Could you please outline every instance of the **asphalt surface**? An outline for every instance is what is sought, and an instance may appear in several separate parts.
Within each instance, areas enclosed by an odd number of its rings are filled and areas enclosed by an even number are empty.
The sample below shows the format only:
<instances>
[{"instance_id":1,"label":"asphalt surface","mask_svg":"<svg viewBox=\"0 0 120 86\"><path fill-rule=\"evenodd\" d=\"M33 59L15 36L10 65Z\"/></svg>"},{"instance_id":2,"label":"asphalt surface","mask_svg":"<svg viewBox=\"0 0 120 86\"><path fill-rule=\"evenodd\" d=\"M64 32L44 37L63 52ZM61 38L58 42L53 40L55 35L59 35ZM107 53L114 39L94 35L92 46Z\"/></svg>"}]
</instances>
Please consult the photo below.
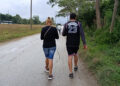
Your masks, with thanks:
<instances>
[{"instance_id":1,"label":"asphalt surface","mask_svg":"<svg viewBox=\"0 0 120 86\"><path fill-rule=\"evenodd\" d=\"M45 66L45 58L42 47L42 42L40 39L40 35L38 34L36 35L35 35L27 37L17 40L12 41L8 43L0 44L0 86L98 86L96 80L90 74L84 66L83 61L82 63L79 59L79 70L76 72L74 72L74 79L69 79L68 74L67 55L65 44L65 38L64 38L60 36L60 38L61 39L57 40L57 50L54 57L54 66L53 71L54 79L50 81L50 80L46 79L48 78L48 74L46 73L44 68Z\"/></svg>"}]
</instances>

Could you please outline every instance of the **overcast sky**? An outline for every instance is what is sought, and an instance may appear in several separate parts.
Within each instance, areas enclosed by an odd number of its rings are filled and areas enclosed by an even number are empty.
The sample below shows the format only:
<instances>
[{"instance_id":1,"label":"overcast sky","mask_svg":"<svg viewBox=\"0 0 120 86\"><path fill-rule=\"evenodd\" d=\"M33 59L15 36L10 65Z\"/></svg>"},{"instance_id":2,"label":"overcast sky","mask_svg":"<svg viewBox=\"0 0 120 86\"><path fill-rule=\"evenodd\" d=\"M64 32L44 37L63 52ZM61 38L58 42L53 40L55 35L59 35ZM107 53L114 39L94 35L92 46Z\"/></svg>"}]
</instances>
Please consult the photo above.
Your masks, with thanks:
<instances>
[{"instance_id":1,"label":"overcast sky","mask_svg":"<svg viewBox=\"0 0 120 86\"><path fill-rule=\"evenodd\" d=\"M0 13L6 13L4 14L8 13L14 16L14 15L18 14L23 18L29 18L30 16L30 0L0 0ZM52 17L56 17L55 16L60 9L58 6L53 7L53 8L49 5L47 4L48 0L33 0L33 15L37 15L39 16L41 21L47 20L46 19L48 16ZM58 22L64 23L66 22L66 18L58 18L57 17L56 22L60 23Z\"/></svg>"}]
</instances>

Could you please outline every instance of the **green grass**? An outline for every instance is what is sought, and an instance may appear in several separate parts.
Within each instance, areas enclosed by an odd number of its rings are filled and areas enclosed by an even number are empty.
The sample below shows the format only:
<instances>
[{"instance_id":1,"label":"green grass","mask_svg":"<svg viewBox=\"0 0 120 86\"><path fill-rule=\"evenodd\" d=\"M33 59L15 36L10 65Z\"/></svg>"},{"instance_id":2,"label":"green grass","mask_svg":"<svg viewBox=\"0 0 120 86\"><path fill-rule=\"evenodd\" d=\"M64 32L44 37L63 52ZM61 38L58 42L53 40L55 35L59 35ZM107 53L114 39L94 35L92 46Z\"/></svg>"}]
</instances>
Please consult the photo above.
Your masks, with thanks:
<instances>
[{"instance_id":1,"label":"green grass","mask_svg":"<svg viewBox=\"0 0 120 86\"><path fill-rule=\"evenodd\" d=\"M97 79L99 84L102 86L120 86L120 41L116 44L113 45L103 44L96 43L95 38L88 35L87 34L87 38L86 36L88 48L87 50L80 49L80 54L79 54L81 58L82 58L85 63L87 63L89 69L93 74L94 75L95 75Z\"/></svg>"},{"instance_id":2,"label":"green grass","mask_svg":"<svg viewBox=\"0 0 120 86\"><path fill-rule=\"evenodd\" d=\"M8 41L12 39L18 38L30 35L38 33L40 33L41 29L42 26L40 25L33 25L33 29L31 30L30 31L30 26L28 25L18 25L14 24L16 25L12 24L14 25L0 25L0 42L3 42Z\"/></svg>"}]
</instances>

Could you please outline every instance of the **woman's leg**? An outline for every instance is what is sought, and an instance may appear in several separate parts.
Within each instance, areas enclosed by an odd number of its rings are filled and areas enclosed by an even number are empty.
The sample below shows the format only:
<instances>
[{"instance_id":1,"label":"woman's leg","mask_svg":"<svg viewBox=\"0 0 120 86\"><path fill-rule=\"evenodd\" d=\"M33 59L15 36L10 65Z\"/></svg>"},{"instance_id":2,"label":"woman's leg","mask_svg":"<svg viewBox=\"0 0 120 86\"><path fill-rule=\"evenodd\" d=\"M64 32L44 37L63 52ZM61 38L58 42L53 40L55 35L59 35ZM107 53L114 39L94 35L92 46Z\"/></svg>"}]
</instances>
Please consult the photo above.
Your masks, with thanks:
<instances>
[{"instance_id":1,"label":"woman's leg","mask_svg":"<svg viewBox=\"0 0 120 86\"><path fill-rule=\"evenodd\" d=\"M46 69L49 70L49 59L47 57L45 61L46 65Z\"/></svg>"},{"instance_id":2,"label":"woman's leg","mask_svg":"<svg viewBox=\"0 0 120 86\"><path fill-rule=\"evenodd\" d=\"M49 53L49 49L47 48L43 48L45 56L46 56L45 65L46 70L48 71L49 69L49 58L48 60Z\"/></svg>"},{"instance_id":3,"label":"woman's leg","mask_svg":"<svg viewBox=\"0 0 120 86\"><path fill-rule=\"evenodd\" d=\"M52 75L53 64L53 60L54 54L56 50L56 47L52 47L51 49L50 47L49 54L49 75Z\"/></svg>"},{"instance_id":4,"label":"woman's leg","mask_svg":"<svg viewBox=\"0 0 120 86\"><path fill-rule=\"evenodd\" d=\"M51 59L49 59L49 75L52 75L53 64L53 60Z\"/></svg>"}]
</instances>

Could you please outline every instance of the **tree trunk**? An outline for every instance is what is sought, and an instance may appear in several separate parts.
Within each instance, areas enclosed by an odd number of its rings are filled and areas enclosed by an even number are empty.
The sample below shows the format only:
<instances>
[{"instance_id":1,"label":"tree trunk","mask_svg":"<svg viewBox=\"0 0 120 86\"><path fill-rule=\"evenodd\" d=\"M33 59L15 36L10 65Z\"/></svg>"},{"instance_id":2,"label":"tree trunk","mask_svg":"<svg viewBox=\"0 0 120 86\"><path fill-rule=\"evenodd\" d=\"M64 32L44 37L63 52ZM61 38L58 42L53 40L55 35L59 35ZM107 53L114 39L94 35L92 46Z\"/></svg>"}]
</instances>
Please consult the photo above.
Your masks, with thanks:
<instances>
[{"instance_id":1,"label":"tree trunk","mask_svg":"<svg viewBox=\"0 0 120 86\"><path fill-rule=\"evenodd\" d=\"M97 25L97 29L100 29L101 27L101 23L100 12L100 8L98 7L100 7L99 3L100 5L100 0L96 0L96 17Z\"/></svg>"},{"instance_id":2,"label":"tree trunk","mask_svg":"<svg viewBox=\"0 0 120 86\"><path fill-rule=\"evenodd\" d=\"M110 28L110 34L112 32L114 25L117 12L118 5L119 1L117 0L115 0L114 6L113 17L112 15L112 20Z\"/></svg>"}]
</instances>

